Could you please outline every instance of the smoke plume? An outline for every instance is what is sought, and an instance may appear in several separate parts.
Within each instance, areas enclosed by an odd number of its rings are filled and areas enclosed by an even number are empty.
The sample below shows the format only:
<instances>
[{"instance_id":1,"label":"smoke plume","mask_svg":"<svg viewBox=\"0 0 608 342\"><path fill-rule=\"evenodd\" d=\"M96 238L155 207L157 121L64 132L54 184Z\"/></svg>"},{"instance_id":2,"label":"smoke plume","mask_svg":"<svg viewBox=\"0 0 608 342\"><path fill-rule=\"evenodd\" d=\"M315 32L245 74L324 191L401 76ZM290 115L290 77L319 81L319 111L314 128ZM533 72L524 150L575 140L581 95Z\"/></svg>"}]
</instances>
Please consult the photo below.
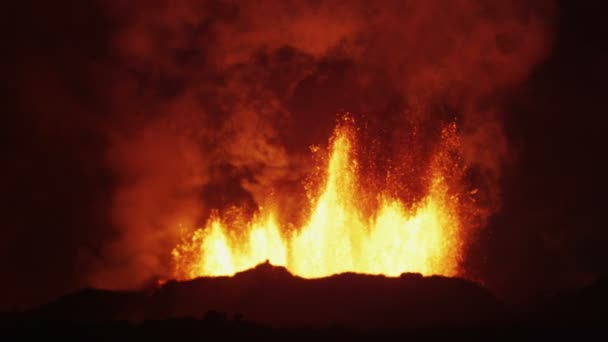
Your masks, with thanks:
<instances>
[{"instance_id":1,"label":"smoke plume","mask_svg":"<svg viewBox=\"0 0 608 342\"><path fill-rule=\"evenodd\" d=\"M199 226L210 210L237 203L255 208L273 188L294 188L309 170L308 145L325 143L339 111L365 114L391 136L388 143L399 144L406 122L421 127L435 127L440 120L458 119L465 163L477 172L472 176L481 204L491 212L500 206L499 181L503 165L512 156L502 127L502 105L508 89L526 79L533 67L547 55L551 46L554 9L552 1L518 1L500 2L487 0L423 1L284 1L228 1L161 0L155 1L103 1L104 13L115 26L110 39L115 64L104 69L109 105L114 121L104 129L110 145L105 159L118 183L112 195L112 225L116 231L115 239L105 244L100 260L90 275L93 285L105 287L134 287L155 276L168 275L170 250L179 240L181 230ZM400 148L391 148L392 158L399 160Z\"/></svg>"}]
</instances>

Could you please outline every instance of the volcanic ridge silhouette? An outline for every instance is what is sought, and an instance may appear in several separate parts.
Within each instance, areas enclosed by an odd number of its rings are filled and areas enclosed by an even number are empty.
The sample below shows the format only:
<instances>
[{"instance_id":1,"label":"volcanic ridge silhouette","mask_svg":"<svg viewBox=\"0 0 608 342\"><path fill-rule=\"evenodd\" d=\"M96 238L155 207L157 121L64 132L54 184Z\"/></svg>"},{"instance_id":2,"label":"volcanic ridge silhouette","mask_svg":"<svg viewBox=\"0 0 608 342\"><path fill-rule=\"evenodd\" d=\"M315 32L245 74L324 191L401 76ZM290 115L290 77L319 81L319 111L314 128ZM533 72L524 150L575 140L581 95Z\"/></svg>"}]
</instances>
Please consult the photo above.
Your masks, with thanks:
<instances>
[{"instance_id":1,"label":"volcanic ridge silhouette","mask_svg":"<svg viewBox=\"0 0 608 342\"><path fill-rule=\"evenodd\" d=\"M27 331L28 327L39 323L54 324L72 331L75 322L98 331L116 331L117 324L120 329L130 329L154 335L155 329L175 328L181 333L196 336L208 336L214 332L221 336L230 333L272 332L272 336L290 338L301 333L338 328L350 332L376 332L417 331L422 328L475 328L492 328L496 329L554 327L606 327L608 282L605 277L588 287L560 293L541 302L534 311L522 313L510 309L478 284L464 279L436 276L424 277L419 274L406 273L398 277L391 277L345 273L317 279L304 279L290 274L285 268L273 266L267 262L230 277L204 277L186 281L169 281L162 285L136 291L112 291L87 288L26 312L1 314L0 321L13 323L12 327ZM143 337L139 333L130 336Z\"/></svg>"}]
</instances>

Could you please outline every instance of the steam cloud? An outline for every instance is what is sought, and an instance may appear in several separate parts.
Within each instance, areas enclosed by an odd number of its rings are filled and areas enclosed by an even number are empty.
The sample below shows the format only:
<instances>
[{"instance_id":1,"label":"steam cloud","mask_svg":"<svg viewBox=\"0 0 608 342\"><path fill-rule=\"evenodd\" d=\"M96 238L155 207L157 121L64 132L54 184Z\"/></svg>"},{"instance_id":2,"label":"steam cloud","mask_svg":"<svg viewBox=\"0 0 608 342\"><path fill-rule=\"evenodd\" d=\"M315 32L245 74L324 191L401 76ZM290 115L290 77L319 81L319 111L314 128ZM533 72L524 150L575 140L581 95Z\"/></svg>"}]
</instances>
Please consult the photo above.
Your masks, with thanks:
<instances>
[{"instance_id":1,"label":"steam cloud","mask_svg":"<svg viewBox=\"0 0 608 342\"><path fill-rule=\"evenodd\" d=\"M487 206L493 210L500 206L497 183L503 163L510 158L509 144L503 133L501 105L504 90L522 81L550 50L554 7L551 1L513 1L505 2L474 0L436 1L206 1L180 0L172 1L110 1L104 4L106 15L118 25L111 43L119 65L107 74L111 110L121 119L106 128L111 145L106 159L120 183L113 193L112 221L118 233L115 240L107 243L91 276L92 285L115 288L136 286L152 277L168 273L169 250L178 242L181 227L199 226L206 210L239 201L246 205L260 202L268 188L295 183L307 172L307 145L325 142L333 125L336 111L344 110L376 116L382 121L394 114L422 124L436 122L438 115L458 115L466 163L480 172L476 183Z\"/></svg>"}]
</instances>

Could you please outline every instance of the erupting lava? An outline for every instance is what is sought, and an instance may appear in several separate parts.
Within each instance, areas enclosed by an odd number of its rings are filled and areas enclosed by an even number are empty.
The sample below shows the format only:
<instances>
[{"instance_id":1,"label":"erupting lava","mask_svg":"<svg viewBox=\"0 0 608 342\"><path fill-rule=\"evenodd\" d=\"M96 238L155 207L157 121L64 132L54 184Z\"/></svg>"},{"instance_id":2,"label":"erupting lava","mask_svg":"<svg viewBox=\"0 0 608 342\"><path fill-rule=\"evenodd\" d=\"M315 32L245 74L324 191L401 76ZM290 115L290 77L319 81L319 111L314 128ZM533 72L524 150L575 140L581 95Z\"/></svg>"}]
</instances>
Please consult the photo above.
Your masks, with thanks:
<instances>
[{"instance_id":1,"label":"erupting lava","mask_svg":"<svg viewBox=\"0 0 608 342\"><path fill-rule=\"evenodd\" d=\"M215 276L230 275L253 267L267 260L272 264L286 267L293 274L307 278L322 277L345 272L351 272L397 276L405 272L415 272L423 274L457 275L463 241L460 197L449 192L449 180L445 175L445 159L450 157L440 149L429 171L426 195L411 205L389 195L388 191L369 191L358 173L358 164L353 155L356 144L354 121L347 117L336 129L330 143L330 152L326 161L324 178L315 194L310 196L310 214L299 228L287 230L278 223L276 210L269 206L262 207L251 219L227 220L218 214L212 215L205 227L197 230L173 250L176 278L186 279L202 276ZM372 211L365 207L363 196L376 198L376 204ZM443 130L442 139L449 140L451 132L453 125Z\"/></svg>"}]
</instances>

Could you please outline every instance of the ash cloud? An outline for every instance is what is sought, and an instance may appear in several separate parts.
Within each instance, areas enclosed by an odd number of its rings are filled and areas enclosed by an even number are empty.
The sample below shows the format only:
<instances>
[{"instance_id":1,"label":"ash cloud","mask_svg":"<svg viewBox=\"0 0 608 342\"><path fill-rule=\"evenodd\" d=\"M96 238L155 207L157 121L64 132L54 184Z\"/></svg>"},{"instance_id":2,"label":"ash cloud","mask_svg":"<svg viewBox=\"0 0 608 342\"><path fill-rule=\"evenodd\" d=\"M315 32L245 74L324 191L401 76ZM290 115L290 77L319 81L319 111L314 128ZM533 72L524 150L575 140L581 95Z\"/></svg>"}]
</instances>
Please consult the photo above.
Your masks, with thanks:
<instances>
[{"instance_id":1,"label":"ash cloud","mask_svg":"<svg viewBox=\"0 0 608 342\"><path fill-rule=\"evenodd\" d=\"M551 48L554 7L552 2L458 0L452 1L181 1L102 1L103 13L114 26L109 38L114 64L101 67L112 119L102 130L109 144L105 160L117 182L112 195L111 220L116 232L115 239L104 245L101 258L92 269L90 281L97 286L116 288L136 286L153 276L167 274L169 252L179 238L179 226L199 226L209 208L235 203L261 203L269 188L293 187L309 169L307 146L325 143L332 129L336 113L343 110L375 117L378 124L407 121L431 126L444 116L458 117L465 161L480 174L475 181L489 212L500 207L499 181L503 164L512 156L502 126L504 91L526 79L532 68L546 56ZM231 194L227 200L208 192Z\"/></svg>"}]
</instances>

